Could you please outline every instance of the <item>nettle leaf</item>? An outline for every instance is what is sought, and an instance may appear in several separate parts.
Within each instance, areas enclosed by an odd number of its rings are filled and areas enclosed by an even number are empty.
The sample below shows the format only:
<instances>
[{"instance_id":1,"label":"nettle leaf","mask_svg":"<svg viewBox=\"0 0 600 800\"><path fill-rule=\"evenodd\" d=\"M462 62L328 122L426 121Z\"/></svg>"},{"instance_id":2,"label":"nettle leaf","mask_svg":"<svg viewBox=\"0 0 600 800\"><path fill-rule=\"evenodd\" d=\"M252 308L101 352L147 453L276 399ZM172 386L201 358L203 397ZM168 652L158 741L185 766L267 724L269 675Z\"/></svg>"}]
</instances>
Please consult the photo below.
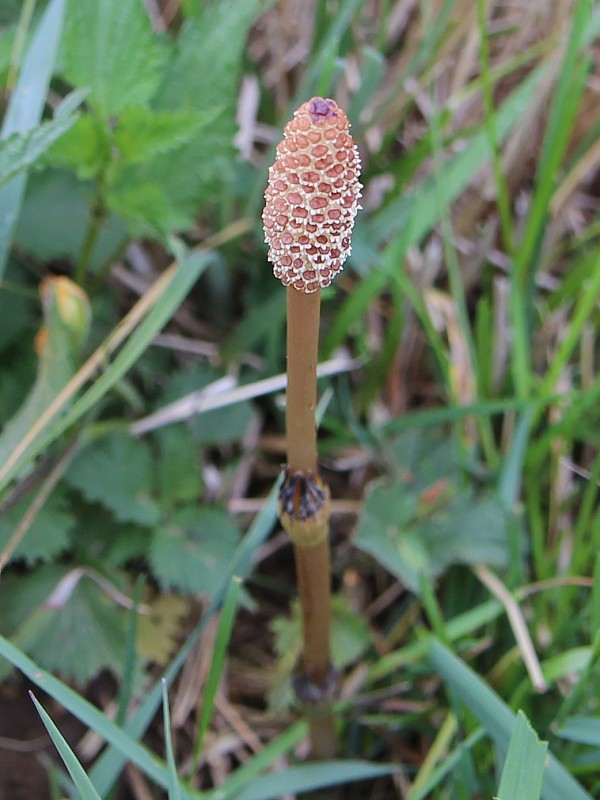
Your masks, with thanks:
<instances>
[{"instance_id":1,"label":"nettle leaf","mask_svg":"<svg viewBox=\"0 0 600 800\"><path fill-rule=\"evenodd\" d=\"M421 579L435 577L452 563L485 563L501 567L506 565L511 531L518 523L492 491L478 489L467 483L461 472L457 451L451 438L440 439L437 433L412 432L393 442L389 450L395 460L395 477L372 482L367 493L364 510L358 524L355 541L357 548L369 553L413 591L418 593Z\"/></svg>"},{"instance_id":2,"label":"nettle leaf","mask_svg":"<svg viewBox=\"0 0 600 800\"><path fill-rule=\"evenodd\" d=\"M110 156L110 142L107 130L98 120L87 113L80 117L70 130L53 145L45 157L45 161L53 166L71 168L81 180L87 180L95 177L100 173Z\"/></svg>"},{"instance_id":3,"label":"nettle leaf","mask_svg":"<svg viewBox=\"0 0 600 800\"><path fill-rule=\"evenodd\" d=\"M125 432L119 433L115 432L89 445L74 459L65 476L66 481L81 492L86 499L100 503L110 510L118 520L133 522L142 525L153 525L158 521L159 509L152 497L153 481L152 455L146 442L135 439Z\"/></svg>"},{"instance_id":4,"label":"nettle leaf","mask_svg":"<svg viewBox=\"0 0 600 800\"><path fill-rule=\"evenodd\" d=\"M119 674L123 663L128 612L118 607L96 582L82 574L73 583L63 602L56 607L49 607L47 603L63 579L68 578L73 572L56 565L45 565L36 569L34 574L21 575L9 574L2 577L0 596L0 622L2 632L9 636L43 668L58 673L65 679L72 679L84 684L103 668L110 668Z\"/></svg>"},{"instance_id":5,"label":"nettle leaf","mask_svg":"<svg viewBox=\"0 0 600 800\"><path fill-rule=\"evenodd\" d=\"M162 78L161 68L167 53L165 45L154 32L141 0L70 0L67 11L64 52L64 75L74 86L91 88L88 102L105 120L118 114L128 107L148 103Z\"/></svg>"},{"instance_id":6,"label":"nettle leaf","mask_svg":"<svg viewBox=\"0 0 600 800\"><path fill-rule=\"evenodd\" d=\"M64 493L59 491L54 491L50 496L38 514L14 552L11 561L23 559L29 566L38 561L49 561L69 546L70 541L69 536L75 525L75 519L69 511L69 503ZM34 497L19 503L0 519L0 551L4 548L10 539Z\"/></svg>"},{"instance_id":7,"label":"nettle leaf","mask_svg":"<svg viewBox=\"0 0 600 800\"><path fill-rule=\"evenodd\" d=\"M202 206L214 205L221 195L222 187L230 181L235 154L234 138L237 127L235 117L242 62L248 30L261 9L258 0L224 0L218 3L207 4L200 19L188 19L173 46L173 54L164 68L162 82L151 104L157 112L206 114L204 123L191 140L166 153L157 153L150 162L135 165L123 170L112 190L109 200L111 208L126 218L135 234L180 230L189 227Z\"/></svg>"},{"instance_id":8,"label":"nettle leaf","mask_svg":"<svg viewBox=\"0 0 600 800\"><path fill-rule=\"evenodd\" d=\"M125 109L119 118L114 131L113 142L118 149L120 162L127 165L148 161L158 155L169 152L193 139L201 129L214 119L216 113L209 111L202 113L188 111L173 112L169 111L154 111L140 106Z\"/></svg>"},{"instance_id":9,"label":"nettle leaf","mask_svg":"<svg viewBox=\"0 0 600 800\"><path fill-rule=\"evenodd\" d=\"M118 674L122 667L125 649L127 618L127 612L117 606L111 598L89 577L83 576L72 591L67 601L57 609L43 609L43 625L37 626L37 635L28 642L27 651L38 664L49 671L58 673L65 679L72 679L84 685L103 668L108 668Z\"/></svg>"},{"instance_id":10,"label":"nettle leaf","mask_svg":"<svg viewBox=\"0 0 600 800\"><path fill-rule=\"evenodd\" d=\"M99 503L89 503L85 501L72 502L71 506L79 522L73 540L73 552L75 561L84 563L101 561L105 565L122 566L131 560L146 556L150 540L150 531L147 527L130 522L118 522L111 511Z\"/></svg>"},{"instance_id":11,"label":"nettle leaf","mask_svg":"<svg viewBox=\"0 0 600 800\"><path fill-rule=\"evenodd\" d=\"M175 109L208 110L225 106L235 108L243 54L247 35L251 25L261 11L262 3L258 0L220 0L219 2L205 3L200 18L188 18L175 43L174 54L165 68L162 82L155 99L155 105L160 108Z\"/></svg>"},{"instance_id":12,"label":"nettle leaf","mask_svg":"<svg viewBox=\"0 0 600 800\"><path fill-rule=\"evenodd\" d=\"M177 512L155 532L150 550L150 562L154 573L162 586L167 589L173 589L200 595L211 595L216 590L241 538L241 532L230 516L218 508L186 507Z\"/></svg>"},{"instance_id":13,"label":"nettle leaf","mask_svg":"<svg viewBox=\"0 0 600 800\"><path fill-rule=\"evenodd\" d=\"M156 180L154 175L134 174L129 170L124 170L106 197L108 206L112 212L121 216L125 222L131 235L135 236L154 235L163 236L174 230L182 230L191 226L193 219L192 207L184 208L184 203L173 202L165 188Z\"/></svg>"}]
</instances>

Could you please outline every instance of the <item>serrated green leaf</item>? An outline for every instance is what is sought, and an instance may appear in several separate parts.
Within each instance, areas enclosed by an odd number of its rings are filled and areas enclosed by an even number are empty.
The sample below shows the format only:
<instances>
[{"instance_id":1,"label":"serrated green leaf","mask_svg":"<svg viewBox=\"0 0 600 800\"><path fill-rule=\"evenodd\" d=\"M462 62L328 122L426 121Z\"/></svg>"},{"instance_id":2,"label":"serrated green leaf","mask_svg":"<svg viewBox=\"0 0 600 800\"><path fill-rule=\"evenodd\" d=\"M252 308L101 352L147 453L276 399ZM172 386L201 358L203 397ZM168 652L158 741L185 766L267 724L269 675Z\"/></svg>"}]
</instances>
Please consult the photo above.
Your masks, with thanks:
<instances>
[{"instance_id":1,"label":"serrated green leaf","mask_svg":"<svg viewBox=\"0 0 600 800\"><path fill-rule=\"evenodd\" d=\"M166 187L162 185L160 173L151 168L147 168L148 175L135 171L133 167L123 171L106 198L107 204L112 212L121 216L126 223L130 234L134 236L165 236L171 232L185 229L192 224L192 212L190 208L184 208L184 202L173 202L169 196Z\"/></svg>"},{"instance_id":2,"label":"serrated green leaf","mask_svg":"<svg viewBox=\"0 0 600 800\"><path fill-rule=\"evenodd\" d=\"M76 87L90 87L89 104L105 121L130 106L147 104L161 80L161 69L166 53L165 47L153 30L141 0L70 0L67 12L64 54L64 75Z\"/></svg>"},{"instance_id":3,"label":"serrated green leaf","mask_svg":"<svg viewBox=\"0 0 600 800\"><path fill-rule=\"evenodd\" d=\"M217 113L209 111L202 113L187 111L155 111L139 106L126 109L120 116L114 131L113 142L119 152L119 160L124 166L147 161L160 154L167 153L193 139L201 129L214 119Z\"/></svg>"},{"instance_id":4,"label":"serrated green leaf","mask_svg":"<svg viewBox=\"0 0 600 800\"><path fill-rule=\"evenodd\" d=\"M125 432L111 434L89 445L76 457L65 474L65 480L72 486L78 489L88 500L99 502L112 512L118 520L132 522L142 525L153 525L158 521L159 509L152 498L153 482L152 458L148 445L143 441L137 440Z\"/></svg>"},{"instance_id":5,"label":"serrated green leaf","mask_svg":"<svg viewBox=\"0 0 600 800\"><path fill-rule=\"evenodd\" d=\"M206 110L224 107L235 107L242 60L245 50L245 43L249 28L261 9L261 2L257 0L221 0L217 3L204 3L200 17L186 21L177 39L173 55L166 67L161 84L154 102L157 108L169 109Z\"/></svg>"},{"instance_id":6,"label":"serrated green leaf","mask_svg":"<svg viewBox=\"0 0 600 800\"><path fill-rule=\"evenodd\" d=\"M82 577L72 591L67 601L56 609L39 609L43 614L43 624L35 627L35 636L28 638L27 651L43 668L84 684L104 668L110 668L118 674L123 662L126 623L123 611L116 606L113 600L90 578ZM20 638L18 630L13 637Z\"/></svg>"},{"instance_id":7,"label":"serrated green leaf","mask_svg":"<svg viewBox=\"0 0 600 800\"><path fill-rule=\"evenodd\" d=\"M213 205L221 193L223 184L230 182L234 155L235 116L241 69L248 30L262 7L258 0L224 0L218 3L205 4L201 18L187 19L173 47L173 55L166 65L161 85L152 103L157 111L204 113L216 114L198 133L194 140L166 154L158 154L151 164L137 165L124 172L111 200L111 208L125 214L128 220L136 224L135 232L141 232L184 229L190 225L202 205ZM127 186L146 186L154 199L144 207L142 194L136 191L134 196L126 194ZM160 224L159 208L162 215L169 223ZM159 187L162 207L157 198Z\"/></svg>"},{"instance_id":8,"label":"serrated green leaf","mask_svg":"<svg viewBox=\"0 0 600 800\"><path fill-rule=\"evenodd\" d=\"M398 439L389 451L394 464L395 478L375 481L369 486L363 511L356 530L356 545L375 558L414 592L418 592L421 577L433 578L453 563L485 563L503 567L507 563L510 527L519 524L491 491L477 491L462 478L454 446L450 440L440 440L437 432L412 431Z\"/></svg>"},{"instance_id":9,"label":"serrated green leaf","mask_svg":"<svg viewBox=\"0 0 600 800\"><path fill-rule=\"evenodd\" d=\"M212 508L188 507L177 512L155 532L150 550L150 562L154 573L164 588L211 596L222 583L222 576L227 569L241 538L241 532L227 512Z\"/></svg>"},{"instance_id":10,"label":"serrated green leaf","mask_svg":"<svg viewBox=\"0 0 600 800\"><path fill-rule=\"evenodd\" d=\"M50 496L18 545L10 560L13 561L23 559L29 566L38 561L48 561L67 548L70 542L69 537L76 521L69 510L69 503L64 493L55 490ZM7 544L19 524L32 500L20 502L0 519L0 551Z\"/></svg>"},{"instance_id":11,"label":"serrated green leaf","mask_svg":"<svg viewBox=\"0 0 600 800\"><path fill-rule=\"evenodd\" d=\"M547 742L541 742L522 711L517 714L515 726L510 739L507 756L503 767L497 800L539 800L541 792L545 761L547 750Z\"/></svg>"},{"instance_id":12,"label":"serrated green leaf","mask_svg":"<svg viewBox=\"0 0 600 800\"><path fill-rule=\"evenodd\" d=\"M80 117L67 133L63 136L52 146L46 156L46 162L54 166L71 168L81 180L87 180L95 177L99 174L110 155L110 143L107 131L98 120L88 114Z\"/></svg>"}]
</instances>

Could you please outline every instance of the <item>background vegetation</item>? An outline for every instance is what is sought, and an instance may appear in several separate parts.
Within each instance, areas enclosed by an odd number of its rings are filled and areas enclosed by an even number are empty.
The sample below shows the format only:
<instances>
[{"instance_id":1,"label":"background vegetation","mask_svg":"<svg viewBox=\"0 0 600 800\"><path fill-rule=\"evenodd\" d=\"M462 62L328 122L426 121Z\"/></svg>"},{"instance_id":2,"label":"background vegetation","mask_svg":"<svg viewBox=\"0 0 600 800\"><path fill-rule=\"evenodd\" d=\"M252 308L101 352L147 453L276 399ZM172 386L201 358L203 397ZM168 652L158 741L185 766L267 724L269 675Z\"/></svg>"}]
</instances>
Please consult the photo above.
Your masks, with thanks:
<instances>
[{"instance_id":1,"label":"background vegetation","mask_svg":"<svg viewBox=\"0 0 600 800\"><path fill-rule=\"evenodd\" d=\"M497 0L280 0L152 0L6 0L1 4L0 67L6 101L0 143L0 673L0 795L18 797L211 798L278 798L345 781L344 797L532 800L589 800L600 795L598 482L600 478L598 346L600 320L598 4L585 0L515 5ZM283 125L300 102L315 94L335 97L349 113L364 165L364 196L348 268L323 298L321 416L321 459L333 492L334 654L341 681L338 715L343 762L305 765L306 729L293 710L288 677L300 647L290 544L277 530L274 497L284 451L282 420L285 294L266 263L259 217L267 170ZM59 766L27 694L29 687L66 768Z\"/></svg>"}]
</instances>

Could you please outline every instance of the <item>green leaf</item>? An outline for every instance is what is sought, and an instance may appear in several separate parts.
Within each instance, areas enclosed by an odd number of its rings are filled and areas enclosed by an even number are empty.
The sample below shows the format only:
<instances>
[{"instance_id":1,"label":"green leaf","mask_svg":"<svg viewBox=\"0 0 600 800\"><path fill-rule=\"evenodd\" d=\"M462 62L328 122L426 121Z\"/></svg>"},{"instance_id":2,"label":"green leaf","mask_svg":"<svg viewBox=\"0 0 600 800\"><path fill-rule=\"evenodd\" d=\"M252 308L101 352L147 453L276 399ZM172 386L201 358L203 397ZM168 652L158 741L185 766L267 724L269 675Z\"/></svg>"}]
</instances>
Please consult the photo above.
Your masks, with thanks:
<instances>
[{"instance_id":1,"label":"green leaf","mask_svg":"<svg viewBox=\"0 0 600 800\"><path fill-rule=\"evenodd\" d=\"M375 481L369 486L363 511L356 532L356 545L376 558L383 566L400 579L414 592L418 592L421 577L433 578L453 563L486 563L501 567L507 563L509 533L516 520L508 514L499 499L489 491L476 490L461 477L458 455L452 439L441 438L438 432L412 431L392 442L389 453L394 463L394 478Z\"/></svg>"},{"instance_id":2,"label":"green leaf","mask_svg":"<svg viewBox=\"0 0 600 800\"><path fill-rule=\"evenodd\" d=\"M199 756L202 752L204 739L213 715L215 700L224 670L227 650L230 639L237 610L242 583L240 578L233 578L220 615L210 668L203 694L202 706L198 723L198 729L194 751L196 765Z\"/></svg>"},{"instance_id":3,"label":"green leaf","mask_svg":"<svg viewBox=\"0 0 600 800\"><path fill-rule=\"evenodd\" d=\"M71 168L81 180L86 180L96 177L110 157L110 142L106 128L95 118L88 114L80 117L67 133L60 138L50 149L46 157L45 161L53 166Z\"/></svg>"},{"instance_id":4,"label":"green leaf","mask_svg":"<svg viewBox=\"0 0 600 800\"><path fill-rule=\"evenodd\" d=\"M119 118L114 132L113 143L118 148L120 164L127 165L146 162L158 155L167 153L193 139L201 129L212 121L217 114L210 111L202 113L187 111L153 111L147 108L137 106L125 109Z\"/></svg>"},{"instance_id":5,"label":"green leaf","mask_svg":"<svg viewBox=\"0 0 600 800\"><path fill-rule=\"evenodd\" d=\"M27 565L31 565L38 561L48 561L59 554L69 546L70 541L69 536L74 527L75 520L69 509L69 500L62 491L54 491L47 500L42 510L36 517L11 557L11 561L23 559ZM31 502L30 499L16 505L7 514L0 518L0 551L6 545L20 522Z\"/></svg>"},{"instance_id":6,"label":"green leaf","mask_svg":"<svg viewBox=\"0 0 600 800\"><path fill-rule=\"evenodd\" d=\"M146 442L134 438L123 432L111 434L89 445L75 458L65 475L65 480L72 486L78 489L88 500L99 502L111 511L118 520L132 522L142 525L152 525L158 521L159 509L151 496L153 488L153 474L152 455Z\"/></svg>"},{"instance_id":7,"label":"green leaf","mask_svg":"<svg viewBox=\"0 0 600 800\"><path fill-rule=\"evenodd\" d=\"M82 800L101 800L100 796L95 789L92 783L77 758L56 726L32 693L31 697L42 720L67 769Z\"/></svg>"},{"instance_id":8,"label":"green leaf","mask_svg":"<svg viewBox=\"0 0 600 800\"><path fill-rule=\"evenodd\" d=\"M69 0L64 53L64 75L76 87L90 87L89 104L105 120L120 113L127 107L146 104L154 93L161 79L161 69L166 53L164 46L154 32L141 0Z\"/></svg>"},{"instance_id":9,"label":"green leaf","mask_svg":"<svg viewBox=\"0 0 600 800\"><path fill-rule=\"evenodd\" d=\"M41 667L83 684L90 680L103 668L108 668L119 674L122 665L125 643L125 615L103 589L88 577L71 572L64 577L63 582L73 580L73 585L64 585L65 596L51 608L46 604L37 608L13 634L13 640L19 642Z\"/></svg>"},{"instance_id":10,"label":"green leaf","mask_svg":"<svg viewBox=\"0 0 600 800\"><path fill-rule=\"evenodd\" d=\"M169 196L167 188L162 182L162 175L155 169L143 167L147 174L138 171L124 170L119 179L111 189L106 198L107 204L111 211L124 219L131 236L165 236L174 231L183 230L191 226L193 217L193 208L184 202L176 202ZM186 164L185 169L189 171L190 165Z\"/></svg>"},{"instance_id":11,"label":"green leaf","mask_svg":"<svg viewBox=\"0 0 600 800\"><path fill-rule=\"evenodd\" d=\"M36 126L42 117L48 88L54 67L59 42L61 37L65 5L65 0L52 0L47 6L25 56L16 85L12 94L3 120L1 136L5 138L14 133L25 132ZM3 274L7 256L10 248L15 224L18 219L26 183L26 174L20 173L0 190L0 279Z\"/></svg>"},{"instance_id":12,"label":"green leaf","mask_svg":"<svg viewBox=\"0 0 600 800\"><path fill-rule=\"evenodd\" d=\"M235 117L241 70L248 30L262 8L259 0L222 0L218 3L204 4L201 18L187 19L173 47L173 54L164 71L162 83L153 101L153 107L158 111L207 113L211 116L192 141L164 154L159 154L148 164L141 164L124 171L112 192L110 205L134 224L137 231L178 230L188 227L202 206L214 205L231 179L234 155L234 138L237 127ZM143 191L149 192L149 201L144 205Z\"/></svg>"},{"instance_id":13,"label":"green leaf","mask_svg":"<svg viewBox=\"0 0 600 800\"><path fill-rule=\"evenodd\" d=\"M510 739L507 756L503 768L498 795L498 800L540 800L547 748L547 742L541 742L522 711L517 714L516 724Z\"/></svg>"},{"instance_id":14,"label":"green leaf","mask_svg":"<svg viewBox=\"0 0 600 800\"><path fill-rule=\"evenodd\" d=\"M155 532L150 550L150 563L155 574L163 587L192 593L212 596L218 587L241 538L241 532L228 514L218 509L190 507L176 512L169 521Z\"/></svg>"},{"instance_id":15,"label":"green leaf","mask_svg":"<svg viewBox=\"0 0 600 800\"><path fill-rule=\"evenodd\" d=\"M29 285L22 271L16 268L13 264L9 262L6 278L7 282L15 289L10 290L0 283L0 318L3 322L0 326L0 351L3 355L2 366L2 381L0 385L0 395L4 390L4 384L10 357L15 355L15 350L24 349L22 345L26 342L26 348L32 351L31 342L31 322L35 319L34 304L31 299L27 296ZM8 418L2 412L2 403L0 403L0 420ZM20 352L18 358L21 363L22 356ZM6 351L11 347L10 354Z\"/></svg>"}]
</instances>

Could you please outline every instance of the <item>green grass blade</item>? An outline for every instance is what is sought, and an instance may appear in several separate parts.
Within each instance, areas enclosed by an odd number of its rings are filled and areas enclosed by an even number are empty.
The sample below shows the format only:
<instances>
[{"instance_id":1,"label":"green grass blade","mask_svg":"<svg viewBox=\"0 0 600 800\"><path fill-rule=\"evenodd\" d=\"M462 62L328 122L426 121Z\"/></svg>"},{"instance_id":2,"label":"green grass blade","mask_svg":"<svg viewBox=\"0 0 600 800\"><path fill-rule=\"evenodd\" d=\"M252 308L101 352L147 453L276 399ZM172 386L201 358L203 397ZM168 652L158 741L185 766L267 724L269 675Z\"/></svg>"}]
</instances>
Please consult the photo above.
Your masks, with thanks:
<instances>
[{"instance_id":1,"label":"green grass blade","mask_svg":"<svg viewBox=\"0 0 600 800\"><path fill-rule=\"evenodd\" d=\"M515 253L510 298L510 314L513 331L512 346L512 371L516 390L519 396L526 396L530 390L533 375L531 360L531 329L532 305L537 265L537 254L541 245L557 174L569 141L581 99L589 66L589 56L581 49L589 19L589 0L578 0L573 14L571 30L557 85L555 89L538 169L533 197L522 240Z\"/></svg>"},{"instance_id":2,"label":"green grass blade","mask_svg":"<svg viewBox=\"0 0 600 800\"><path fill-rule=\"evenodd\" d=\"M234 576L229 587L219 620L213 655L208 676L205 687L198 729L194 760L196 765L201 754L205 735L212 717L216 695L224 666L227 648L231 635L239 598L242 583L240 578Z\"/></svg>"},{"instance_id":3,"label":"green grass blade","mask_svg":"<svg viewBox=\"0 0 600 800\"><path fill-rule=\"evenodd\" d=\"M33 693L29 693L43 722L71 777L75 786L77 789L82 800L101 800L100 796L97 792L88 776L75 755L48 714L37 700Z\"/></svg>"},{"instance_id":4,"label":"green grass blade","mask_svg":"<svg viewBox=\"0 0 600 800\"><path fill-rule=\"evenodd\" d=\"M575 716L567 718L556 732L557 736L563 739L600 748L600 718L596 717Z\"/></svg>"},{"instance_id":5,"label":"green grass blade","mask_svg":"<svg viewBox=\"0 0 600 800\"><path fill-rule=\"evenodd\" d=\"M208 792L206 796L208 800L238 800L239 793L253 782L255 778L271 766L275 761L288 754L308 735L307 723L303 720L299 720L279 736L267 743L262 750L236 769L229 777L224 787Z\"/></svg>"},{"instance_id":6,"label":"green grass blade","mask_svg":"<svg viewBox=\"0 0 600 800\"><path fill-rule=\"evenodd\" d=\"M54 66L62 32L66 0L52 0L46 8L23 61L17 83L11 96L3 122L0 137L4 139L15 133L23 133L37 126L42 116L48 89ZM0 189L0 280L3 275L15 225L19 215L27 180L25 172L17 175L7 184Z\"/></svg>"},{"instance_id":7,"label":"green grass blade","mask_svg":"<svg viewBox=\"0 0 600 800\"><path fill-rule=\"evenodd\" d=\"M541 742L524 714L520 711L517 716L515 727L510 740L507 756L503 768L500 785L498 792L498 800L540 800L545 761L547 749L547 742Z\"/></svg>"},{"instance_id":8,"label":"green grass blade","mask_svg":"<svg viewBox=\"0 0 600 800\"><path fill-rule=\"evenodd\" d=\"M434 640L429 651L429 657L433 666L452 688L458 697L470 710L485 728L501 750L506 751L516 722L516 716L504 702L478 675L439 642ZM594 800L590 796L557 759L549 755L543 781L542 800Z\"/></svg>"},{"instance_id":9,"label":"green grass blade","mask_svg":"<svg viewBox=\"0 0 600 800\"><path fill-rule=\"evenodd\" d=\"M0 654L32 681L36 685L49 694L67 710L106 741L112 744L123 754L125 759L134 763L146 774L162 787L167 788L169 783L168 771L166 765L137 741L116 725L84 698L65 684L41 668L32 660L5 638L0 635ZM98 785L90 772L90 779L93 785ZM185 792L184 797L191 798L192 794ZM99 789L101 796L106 793Z\"/></svg>"},{"instance_id":10,"label":"green grass blade","mask_svg":"<svg viewBox=\"0 0 600 800\"><path fill-rule=\"evenodd\" d=\"M305 792L330 786L335 786L389 775L402 769L397 765L375 765L368 762L347 760L349 761L335 761L302 765L256 779L252 784L235 796L235 800L279 800L282 796L292 793Z\"/></svg>"},{"instance_id":11,"label":"green grass blade","mask_svg":"<svg viewBox=\"0 0 600 800\"><path fill-rule=\"evenodd\" d=\"M446 755L443 760L436 768L432 770L430 775L421 782L416 781L405 800L425 800L426 797L430 797L432 792L453 769L458 766L464 757L466 751L471 751L476 744L481 740L484 735L483 729L479 728L471 734L453 750Z\"/></svg>"},{"instance_id":12,"label":"green grass blade","mask_svg":"<svg viewBox=\"0 0 600 800\"><path fill-rule=\"evenodd\" d=\"M451 642L473 635L475 631L492 622L502 615L504 608L497 600L489 600L444 622L446 638ZM427 654L431 639L427 634L424 638L383 656L377 660L371 669L369 675L370 681L377 681L404 666L415 662L423 658Z\"/></svg>"},{"instance_id":13,"label":"green grass blade","mask_svg":"<svg viewBox=\"0 0 600 800\"><path fill-rule=\"evenodd\" d=\"M162 696L163 722L167 761L169 779L168 792L168 796L169 800L181 800L181 794L173 746L167 687L166 683L163 678L161 683L162 687Z\"/></svg>"}]
</instances>

